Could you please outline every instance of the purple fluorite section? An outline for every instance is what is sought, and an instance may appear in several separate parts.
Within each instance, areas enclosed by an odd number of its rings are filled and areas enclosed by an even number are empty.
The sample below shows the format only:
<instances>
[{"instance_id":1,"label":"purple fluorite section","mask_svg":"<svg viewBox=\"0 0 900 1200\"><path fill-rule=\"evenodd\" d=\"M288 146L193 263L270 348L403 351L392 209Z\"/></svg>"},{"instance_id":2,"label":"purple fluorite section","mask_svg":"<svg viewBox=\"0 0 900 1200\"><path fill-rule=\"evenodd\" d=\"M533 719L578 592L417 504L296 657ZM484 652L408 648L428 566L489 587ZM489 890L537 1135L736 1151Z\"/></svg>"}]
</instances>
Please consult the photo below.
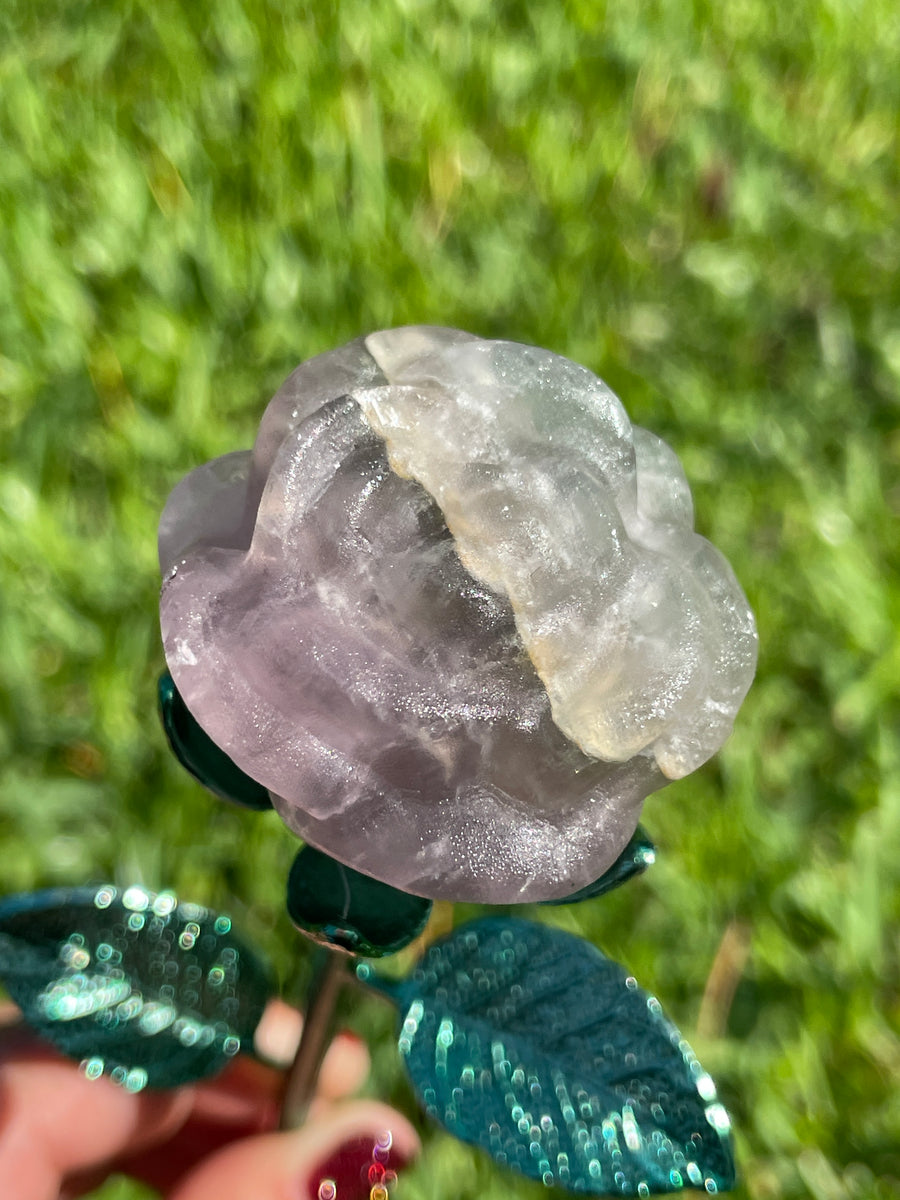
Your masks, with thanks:
<instances>
[{"instance_id":1,"label":"purple fluorite section","mask_svg":"<svg viewBox=\"0 0 900 1200\"><path fill-rule=\"evenodd\" d=\"M163 581L161 616L167 662L185 702L201 725L243 770L269 788L283 821L303 839L359 870L421 896L500 903L561 897L585 885L611 866L636 827L642 801L666 781L650 753L611 763L587 755L554 724L548 692L524 648L510 601L464 568L440 507L421 484L392 470L384 443L353 396L389 383L361 339L298 367L267 408L253 452L228 455L193 472L173 491L159 528ZM439 345L469 338L451 331L425 331Z\"/></svg>"}]
</instances>

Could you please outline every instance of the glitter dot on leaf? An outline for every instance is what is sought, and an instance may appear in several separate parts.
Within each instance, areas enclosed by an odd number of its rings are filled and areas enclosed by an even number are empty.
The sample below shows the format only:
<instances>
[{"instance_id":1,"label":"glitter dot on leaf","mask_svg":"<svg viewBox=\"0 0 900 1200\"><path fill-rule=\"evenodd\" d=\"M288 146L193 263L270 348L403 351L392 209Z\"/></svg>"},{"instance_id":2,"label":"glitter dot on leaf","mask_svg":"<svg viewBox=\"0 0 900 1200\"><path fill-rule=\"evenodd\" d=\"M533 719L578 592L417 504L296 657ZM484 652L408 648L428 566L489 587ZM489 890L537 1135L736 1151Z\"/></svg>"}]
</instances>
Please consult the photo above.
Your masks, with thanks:
<instances>
[{"instance_id":1,"label":"glitter dot on leaf","mask_svg":"<svg viewBox=\"0 0 900 1200\"><path fill-rule=\"evenodd\" d=\"M157 895L142 887L132 887L121 893L110 886L63 888L9 897L0 902L0 976L29 1026L79 1064L88 1079L105 1074L128 1091L175 1086L218 1073L242 1047L248 1046L274 987L267 968L215 913L196 905L180 904L171 891Z\"/></svg>"},{"instance_id":2,"label":"glitter dot on leaf","mask_svg":"<svg viewBox=\"0 0 900 1200\"><path fill-rule=\"evenodd\" d=\"M399 1049L427 1113L460 1139L482 1147L500 1162L547 1184L595 1195L664 1193L691 1187L725 1191L734 1185L729 1115L717 1099L715 1086L678 1030L628 973L589 943L558 929L510 917L489 917L467 923L430 946L414 971L403 981L381 978L371 969L356 976L394 1001L400 1010Z\"/></svg>"}]
</instances>

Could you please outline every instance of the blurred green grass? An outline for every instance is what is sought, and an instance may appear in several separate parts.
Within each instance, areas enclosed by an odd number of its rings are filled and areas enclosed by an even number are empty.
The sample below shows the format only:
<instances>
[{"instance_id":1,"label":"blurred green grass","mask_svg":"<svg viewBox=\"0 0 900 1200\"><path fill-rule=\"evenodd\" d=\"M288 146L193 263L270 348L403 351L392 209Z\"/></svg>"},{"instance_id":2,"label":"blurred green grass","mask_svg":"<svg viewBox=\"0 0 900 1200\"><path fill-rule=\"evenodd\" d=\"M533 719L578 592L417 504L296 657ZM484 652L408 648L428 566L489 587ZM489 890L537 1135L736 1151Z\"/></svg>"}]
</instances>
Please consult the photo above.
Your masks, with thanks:
<instances>
[{"instance_id":1,"label":"blurred green grass","mask_svg":"<svg viewBox=\"0 0 900 1200\"><path fill-rule=\"evenodd\" d=\"M101 877L163 885L226 907L275 959L288 991L302 981L307 960L283 914L280 887L295 846L276 820L217 807L169 759L155 716L154 683L162 663L156 620L155 522L168 488L195 463L250 443L265 400L299 360L367 330L423 320L543 345L590 365L619 392L631 414L677 447L694 488L699 527L729 556L759 616L760 672L731 740L714 762L648 803L645 822L661 846L659 865L620 894L547 917L594 939L659 994L717 1080L736 1122L743 1198L839 1200L896 1195L900 1185L900 758L897 540L900 365L900 71L900 16L894 0L770 5L767 0L525 3L521 0L343 0L338 4L223 0L209 7L168 0L7 0L0 8L0 732L0 892ZM430 1128L423 1161L401 1185L409 1200L542 1195ZM415 1111L391 1046L391 1015L373 1002L350 1020L381 1035L370 1090ZM135 1198L140 1190L117 1182L102 1195Z\"/></svg>"}]
</instances>

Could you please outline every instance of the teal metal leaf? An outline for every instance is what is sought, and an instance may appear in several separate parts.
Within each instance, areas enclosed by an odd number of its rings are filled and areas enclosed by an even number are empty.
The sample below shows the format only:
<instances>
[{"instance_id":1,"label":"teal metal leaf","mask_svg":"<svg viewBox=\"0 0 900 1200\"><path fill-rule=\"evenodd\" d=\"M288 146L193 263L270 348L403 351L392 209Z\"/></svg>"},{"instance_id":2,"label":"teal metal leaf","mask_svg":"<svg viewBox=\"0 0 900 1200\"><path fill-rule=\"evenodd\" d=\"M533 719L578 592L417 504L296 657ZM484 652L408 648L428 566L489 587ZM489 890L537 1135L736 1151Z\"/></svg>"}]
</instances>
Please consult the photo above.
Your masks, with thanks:
<instances>
[{"instance_id":1,"label":"teal metal leaf","mask_svg":"<svg viewBox=\"0 0 900 1200\"><path fill-rule=\"evenodd\" d=\"M518 919L490 917L466 924L430 947L411 977L398 983L379 978L368 963L357 966L357 977L391 997L401 1008L399 1048L427 1112L458 1138L484 1148L496 1161L546 1183L593 1195L640 1196L697 1188L714 1194L735 1184L728 1119L712 1080L654 998L642 991L630 975L587 942L563 931Z\"/></svg>"},{"instance_id":2,"label":"teal metal leaf","mask_svg":"<svg viewBox=\"0 0 900 1200\"><path fill-rule=\"evenodd\" d=\"M625 848L610 868L596 880L568 896L557 899L541 901L543 905L564 905L596 897L615 889L635 876L643 873L656 860L656 848L644 829L639 825Z\"/></svg>"},{"instance_id":3,"label":"teal metal leaf","mask_svg":"<svg viewBox=\"0 0 900 1200\"><path fill-rule=\"evenodd\" d=\"M138 886L122 890L107 886L64 888L12 896L0 902L0 977L31 1028L81 1065L90 1078L106 1074L133 1092L145 1087L172 1087L217 1073L241 1048L250 1048L255 1028L274 989L268 973L254 954L232 933L230 918L178 900L172 892L154 893Z\"/></svg>"},{"instance_id":4,"label":"teal metal leaf","mask_svg":"<svg viewBox=\"0 0 900 1200\"><path fill-rule=\"evenodd\" d=\"M423 931L432 909L432 901L405 892L360 873L312 847L306 846L297 855L290 871L287 890L287 908L292 921L306 935L320 944L362 956L380 957L397 952L408 944Z\"/></svg>"},{"instance_id":5,"label":"teal metal leaf","mask_svg":"<svg viewBox=\"0 0 900 1200\"><path fill-rule=\"evenodd\" d=\"M201 727L186 706L170 674L165 671L158 681L158 696L160 716L169 745L181 765L199 782L216 796L245 808L261 811L272 808L270 795L266 788L242 771Z\"/></svg>"}]
</instances>

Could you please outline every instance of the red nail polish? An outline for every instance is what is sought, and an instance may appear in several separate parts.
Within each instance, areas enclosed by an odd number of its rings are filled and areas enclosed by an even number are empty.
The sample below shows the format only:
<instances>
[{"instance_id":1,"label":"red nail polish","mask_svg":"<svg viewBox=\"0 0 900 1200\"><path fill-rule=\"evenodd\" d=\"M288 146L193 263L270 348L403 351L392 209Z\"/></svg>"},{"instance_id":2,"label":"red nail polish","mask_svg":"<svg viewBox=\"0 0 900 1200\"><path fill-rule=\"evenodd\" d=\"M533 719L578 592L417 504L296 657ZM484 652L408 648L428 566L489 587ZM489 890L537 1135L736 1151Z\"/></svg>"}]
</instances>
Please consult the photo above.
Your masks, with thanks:
<instances>
[{"instance_id":1,"label":"red nail polish","mask_svg":"<svg viewBox=\"0 0 900 1200\"><path fill-rule=\"evenodd\" d=\"M393 1148L390 1133L379 1135L368 1135L355 1138L345 1143L311 1173L307 1186L308 1200L390 1200L389 1187L396 1181L396 1172L405 1165L406 1159Z\"/></svg>"}]
</instances>

